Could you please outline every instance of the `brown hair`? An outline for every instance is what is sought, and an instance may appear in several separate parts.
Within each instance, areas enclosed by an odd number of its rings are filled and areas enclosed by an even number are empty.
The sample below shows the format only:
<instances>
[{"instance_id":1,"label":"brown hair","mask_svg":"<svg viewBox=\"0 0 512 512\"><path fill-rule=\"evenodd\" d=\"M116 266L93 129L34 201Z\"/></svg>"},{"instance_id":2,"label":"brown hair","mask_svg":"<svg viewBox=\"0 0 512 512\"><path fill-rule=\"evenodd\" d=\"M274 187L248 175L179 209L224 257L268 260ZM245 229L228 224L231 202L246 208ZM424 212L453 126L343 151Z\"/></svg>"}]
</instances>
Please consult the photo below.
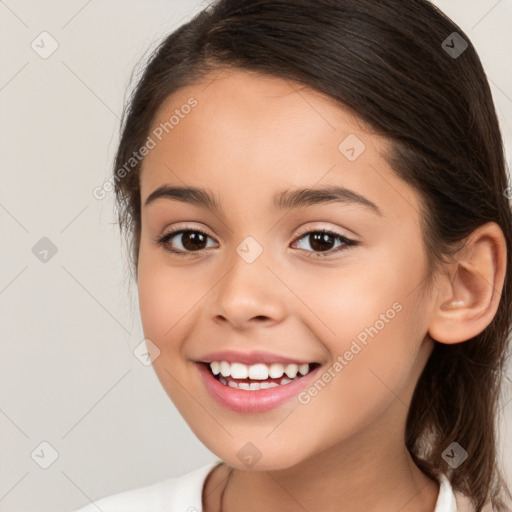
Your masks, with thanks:
<instances>
[{"instance_id":1,"label":"brown hair","mask_svg":"<svg viewBox=\"0 0 512 512\"><path fill-rule=\"evenodd\" d=\"M465 238L481 225L493 220L501 227L507 242L507 269L499 307L490 325L474 338L458 344L437 343L417 383L406 422L406 445L417 465L433 479L439 470L449 474L453 487L470 497L478 511L489 499L497 512L506 510L499 493L511 497L498 463L497 420L501 412L500 401L512 315L512 221L503 145L489 85L477 53L466 34L432 4L424 0L219 0L166 37L148 59L123 115L121 137L115 161L114 178L120 228L127 236L132 272L137 272L141 225L139 163L121 178L119 171L146 140L156 112L165 99L180 88L203 80L212 70L233 67L291 79L323 93L352 110L372 128L392 141L393 152L386 156L398 176L416 188L423 202L422 224L425 247L432 272L463 244ZM452 472L442 455L451 442L456 442L468 452L468 458Z\"/></svg>"}]
</instances>

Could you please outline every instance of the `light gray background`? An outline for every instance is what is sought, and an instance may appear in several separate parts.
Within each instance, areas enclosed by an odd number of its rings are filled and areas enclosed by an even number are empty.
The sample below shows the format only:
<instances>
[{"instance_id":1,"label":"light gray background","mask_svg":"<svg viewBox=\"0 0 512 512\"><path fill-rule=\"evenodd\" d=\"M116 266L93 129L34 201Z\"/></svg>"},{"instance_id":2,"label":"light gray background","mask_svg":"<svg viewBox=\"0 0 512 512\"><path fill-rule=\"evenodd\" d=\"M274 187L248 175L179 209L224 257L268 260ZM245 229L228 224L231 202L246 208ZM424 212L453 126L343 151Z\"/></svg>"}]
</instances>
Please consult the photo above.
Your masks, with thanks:
<instances>
[{"instance_id":1,"label":"light gray background","mask_svg":"<svg viewBox=\"0 0 512 512\"><path fill-rule=\"evenodd\" d=\"M0 44L3 52L0 73L0 132L1 148L0 223L2 236L0 294L2 348L0 362L0 425L1 431L0 512L38 511L47 512L69 511L99 497L186 472L216 459L194 436L163 391L151 367L144 366L132 353L143 338L134 284L128 288L126 257L119 237L111 194L101 202L93 198L92 190L110 176L125 92L134 66L168 33L207 4L196 0L139 1L82 0L41 2L9 0L0 2ZM457 22L474 42L490 80L507 147L508 162L512 162L512 0L436 0L436 4ZM508 474L512 476L512 401L501 426L502 455ZM30 46L43 30L49 32L60 46L51 56L44 60ZM45 236L57 247L57 254L42 263L31 250ZM40 442L50 443L59 456L47 470L36 464L50 461L51 450Z\"/></svg>"}]
</instances>

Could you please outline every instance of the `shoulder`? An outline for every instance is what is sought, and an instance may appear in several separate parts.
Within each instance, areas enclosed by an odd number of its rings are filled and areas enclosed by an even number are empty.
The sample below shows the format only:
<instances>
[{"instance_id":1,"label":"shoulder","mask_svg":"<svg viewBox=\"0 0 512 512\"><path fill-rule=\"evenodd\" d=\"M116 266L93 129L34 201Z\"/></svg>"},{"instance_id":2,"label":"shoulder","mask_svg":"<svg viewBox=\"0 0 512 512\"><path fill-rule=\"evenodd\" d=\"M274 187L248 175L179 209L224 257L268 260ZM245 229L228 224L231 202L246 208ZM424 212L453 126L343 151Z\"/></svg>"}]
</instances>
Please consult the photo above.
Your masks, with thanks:
<instances>
[{"instance_id":1,"label":"shoulder","mask_svg":"<svg viewBox=\"0 0 512 512\"><path fill-rule=\"evenodd\" d=\"M495 512L491 502L490 501L486 502L482 508L477 511L473 503L470 498L466 495L456 490L454 493L457 505L457 512ZM512 501L508 499L502 494L502 498L508 511L512 512Z\"/></svg>"},{"instance_id":2,"label":"shoulder","mask_svg":"<svg viewBox=\"0 0 512 512\"><path fill-rule=\"evenodd\" d=\"M217 461L203 466L179 477L174 477L159 481L150 485L107 496L94 501L83 507L74 511L76 512L114 512L199 512L202 508L201 502L203 485L210 471L221 462Z\"/></svg>"},{"instance_id":3,"label":"shoulder","mask_svg":"<svg viewBox=\"0 0 512 512\"><path fill-rule=\"evenodd\" d=\"M434 512L495 512L491 502L487 501L483 506L477 510L471 498L465 494L458 490L453 489L449 476L438 471L436 475L440 484L440 488L438 498ZM502 498L507 507L505 510L508 512L512 512L512 505L509 500L505 498L502 492Z\"/></svg>"},{"instance_id":4,"label":"shoulder","mask_svg":"<svg viewBox=\"0 0 512 512\"><path fill-rule=\"evenodd\" d=\"M454 491L454 495L456 500L457 506L457 512L475 512L475 507L473 503L469 497L459 491ZM484 507L481 512L493 512L492 508L490 503L486 503Z\"/></svg>"}]
</instances>

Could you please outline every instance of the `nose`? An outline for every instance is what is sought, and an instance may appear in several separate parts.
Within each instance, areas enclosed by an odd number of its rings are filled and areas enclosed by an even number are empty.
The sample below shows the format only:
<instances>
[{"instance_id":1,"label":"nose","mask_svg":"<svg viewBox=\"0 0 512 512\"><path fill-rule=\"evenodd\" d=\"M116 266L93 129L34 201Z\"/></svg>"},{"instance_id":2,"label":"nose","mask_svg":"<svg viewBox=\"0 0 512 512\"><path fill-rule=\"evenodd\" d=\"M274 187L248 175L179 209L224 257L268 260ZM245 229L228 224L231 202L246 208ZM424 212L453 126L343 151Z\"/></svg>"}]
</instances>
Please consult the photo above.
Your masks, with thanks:
<instances>
[{"instance_id":1,"label":"nose","mask_svg":"<svg viewBox=\"0 0 512 512\"><path fill-rule=\"evenodd\" d=\"M248 263L242 258L237 255L231 260L231 265L213 291L211 298L210 307L211 316L216 323L229 324L233 329L242 330L259 325L271 326L281 322L286 315L286 288L267 265L263 258L258 258L254 263Z\"/></svg>"}]
</instances>

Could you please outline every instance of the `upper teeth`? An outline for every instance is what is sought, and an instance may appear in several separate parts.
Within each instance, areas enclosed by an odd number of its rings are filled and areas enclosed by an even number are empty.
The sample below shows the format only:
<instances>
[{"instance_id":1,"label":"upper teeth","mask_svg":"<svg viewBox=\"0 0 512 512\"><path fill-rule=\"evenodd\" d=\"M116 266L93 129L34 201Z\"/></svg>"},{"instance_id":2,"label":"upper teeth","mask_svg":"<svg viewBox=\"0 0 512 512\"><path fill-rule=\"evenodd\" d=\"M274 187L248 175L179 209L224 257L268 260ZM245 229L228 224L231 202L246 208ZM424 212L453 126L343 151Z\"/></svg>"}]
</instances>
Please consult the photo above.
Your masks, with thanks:
<instances>
[{"instance_id":1,"label":"upper teeth","mask_svg":"<svg viewBox=\"0 0 512 512\"><path fill-rule=\"evenodd\" d=\"M230 376L236 379L245 379L264 380L270 378L280 378L285 374L290 378L295 378L297 374L306 375L309 371L309 364L307 363L301 365L293 364L284 365L280 363L273 363L269 365L260 363L249 366L241 363L230 363L226 361L214 361L210 363L210 367L214 375L220 374L224 377Z\"/></svg>"}]
</instances>

